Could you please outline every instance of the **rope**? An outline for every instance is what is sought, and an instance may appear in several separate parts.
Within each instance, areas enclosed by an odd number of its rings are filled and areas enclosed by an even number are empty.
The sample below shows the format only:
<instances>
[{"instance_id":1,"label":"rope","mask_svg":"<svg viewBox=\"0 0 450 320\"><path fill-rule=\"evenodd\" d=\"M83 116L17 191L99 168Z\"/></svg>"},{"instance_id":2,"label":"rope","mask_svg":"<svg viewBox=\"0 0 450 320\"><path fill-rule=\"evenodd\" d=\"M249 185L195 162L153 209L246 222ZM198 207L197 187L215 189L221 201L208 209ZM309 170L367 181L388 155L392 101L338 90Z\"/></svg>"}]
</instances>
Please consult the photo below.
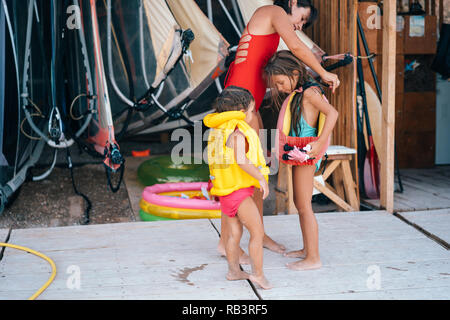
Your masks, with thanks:
<instances>
[{"instance_id":1,"label":"rope","mask_svg":"<svg viewBox=\"0 0 450 320\"><path fill-rule=\"evenodd\" d=\"M25 122L28 119L24 118L22 121L20 126L20 130L24 136L31 140L35 140L38 141L42 139L41 137L35 137L28 134L24 131L23 126ZM46 118L41 114L34 113L29 115L31 116L29 117L34 117L38 116L42 118Z\"/></svg>"},{"instance_id":2,"label":"rope","mask_svg":"<svg viewBox=\"0 0 450 320\"><path fill-rule=\"evenodd\" d=\"M342 60L346 58L348 56L352 57L354 59L371 59L377 56L375 55L377 54L373 53L367 56L363 56L359 55L355 56L349 53L345 54L340 54L329 56L323 56L323 58L321 58L325 61L330 60Z\"/></svg>"},{"instance_id":3,"label":"rope","mask_svg":"<svg viewBox=\"0 0 450 320\"><path fill-rule=\"evenodd\" d=\"M30 114L30 117L38 117L45 118L40 109L29 97L27 99L32 106L36 109L38 113L34 113ZM27 134L23 128L24 122L28 119L24 118L21 123L20 128L20 130L24 136L31 140L35 140L38 141L42 139L41 137L35 137L28 134Z\"/></svg>"},{"instance_id":4,"label":"rope","mask_svg":"<svg viewBox=\"0 0 450 320\"><path fill-rule=\"evenodd\" d=\"M79 94L72 102L69 111L70 115L73 120L78 121L84 118L84 115L82 115L79 117L75 117L73 114L73 107L76 101L80 98L84 96L87 96L87 94Z\"/></svg>"}]
</instances>

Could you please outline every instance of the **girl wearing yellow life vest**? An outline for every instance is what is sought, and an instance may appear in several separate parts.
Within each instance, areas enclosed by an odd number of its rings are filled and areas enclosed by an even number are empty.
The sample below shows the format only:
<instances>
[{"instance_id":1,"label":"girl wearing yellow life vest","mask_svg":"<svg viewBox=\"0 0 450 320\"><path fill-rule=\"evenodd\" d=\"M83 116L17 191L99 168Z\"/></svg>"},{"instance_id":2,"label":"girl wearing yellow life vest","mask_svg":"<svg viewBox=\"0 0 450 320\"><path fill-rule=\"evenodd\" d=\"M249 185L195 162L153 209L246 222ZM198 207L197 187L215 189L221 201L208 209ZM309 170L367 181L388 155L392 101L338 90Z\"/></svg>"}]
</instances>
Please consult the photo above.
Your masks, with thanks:
<instances>
[{"instance_id":1,"label":"girl wearing yellow life vest","mask_svg":"<svg viewBox=\"0 0 450 320\"><path fill-rule=\"evenodd\" d=\"M314 137L314 141L309 143L310 149L303 148L295 151L307 153L308 158L318 158L312 163L308 162L306 166L301 163L294 164L292 169L294 197L294 202L298 211L303 240L303 249L283 254L288 257L297 258L302 260L287 264L288 268L295 270L303 270L316 269L322 266L319 254L318 231L318 225L311 205L313 190L314 175L320 164L320 159L326 149L333 129L339 114L334 107L328 103L319 85L311 81L302 62L288 51L278 51L269 61L264 70L265 77L268 85L272 90L273 105L280 107L287 94L292 99L288 107L291 115L291 122L288 136L301 138ZM319 113L325 115L325 121L320 125L319 117ZM295 91L299 93L295 95L291 95Z\"/></svg>"},{"instance_id":2,"label":"girl wearing yellow life vest","mask_svg":"<svg viewBox=\"0 0 450 320\"><path fill-rule=\"evenodd\" d=\"M222 228L221 240L224 244L229 269L226 279L231 280L249 280L257 284L264 289L270 289L271 286L265 277L263 271L263 250L264 228L258 209L252 197L255 188L260 188L264 199L269 195L268 178L269 169L266 165L260 141L258 135L248 124L252 120L255 103L251 94L247 89L231 86L223 90L214 103L214 107L217 113L207 115L204 119L204 124L211 129L208 139L208 160L210 171L210 178L213 186L210 191L212 195L218 196L220 201L222 214L222 226L226 225L227 229ZM239 262L241 253L240 244L244 225L250 233L249 252L252 268L252 274L250 275L240 269Z\"/></svg>"}]
</instances>

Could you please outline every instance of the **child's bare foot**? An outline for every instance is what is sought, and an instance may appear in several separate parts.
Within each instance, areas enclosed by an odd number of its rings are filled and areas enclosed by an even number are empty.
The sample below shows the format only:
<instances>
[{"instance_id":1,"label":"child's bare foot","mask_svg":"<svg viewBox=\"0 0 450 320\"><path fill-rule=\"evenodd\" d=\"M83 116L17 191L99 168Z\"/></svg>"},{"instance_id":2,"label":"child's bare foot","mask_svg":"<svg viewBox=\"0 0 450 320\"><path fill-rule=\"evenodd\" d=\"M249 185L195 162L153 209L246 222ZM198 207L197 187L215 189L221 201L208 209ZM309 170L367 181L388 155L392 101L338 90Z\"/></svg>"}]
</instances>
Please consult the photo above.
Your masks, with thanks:
<instances>
[{"instance_id":1,"label":"child's bare foot","mask_svg":"<svg viewBox=\"0 0 450 320\"><path fill-rule=\"evenodd\" d=\"M284 253L286 249L284 246L276 242L268 236L266 234L264 237L263 243L263 247L268 249L277 253Z\"/></svg>"},{"instance_id":2,"label":"child's bare foot","mask_svg":"<svg viewBox=\"0 0 450 320\"><path fill-rule=\"evenodd\" d=\"M237 270L235 271L229 271L226 277L227 280L231 281L242 280L248 280L250 275L246 272L241 270Z\"/></svg>"},{"instance_id":3,"label":"child's bare foot","mask_svg":"<svg viewBox=\"0 0 450 320\"><path fill-rule=\"evenodd\" d=\"M292 270L299 271L309 270L318 269L322 267L322 264L320 260L313 261L309 260L300 260L302 261L298 261L286 264L287 267Z\"/></svg>"},{"instance_id":4,"label":"child's bare foot","mask_svg":"<svg viewBox=\"0 0 450 320\"><path fill-rule=\"evenodd\" d=\"M246 265L250 265L251 263L249 255L247 254L243 251L242 251L239 258L239 264Z\"/></svg>"},{"instance_id":5,"label":"child's bare foot","mask_svg":"<svg viewBox=\"0 0 450 320\"><path fill-rule=\"evenodd\" d=\"M267 290L272 288L272 286L264 276L260 276L258 277L254 275L250 275L249 278L249 280L258 285L263 289Z\"/></svg>"},{"instance_id":6,"label":"child's bare foot","mask_svg":"<svg viewBox=\"0 0 450 320\"><path fill-rule=\"evenodd\" d=\"M223 243L221 242L223 241L219 241L219 245L218 243L217 249L221 256L225 257L226 255L225 247Z\"/></svg>"},{"instance_id":7,"label":"child's bare foot","mask_svg":"<svg viewBox=\"0 0 450 320\"><path fill-rule=\"evenodd\" d=\"M250 259L248 255L241 249L239 260L239 264L246 265L250 265ZM220 241L217 248L217 249L220 254L222 257L226 257L226 254L225 249L222 243Z\"/></svg>"},{"instance_id":8,"label":"child's bare foot","mask_svg":"<svg viewBox=\"0 0 450 320\"><path fill-rule=\"evenodd\" d=\"M305 259L306 255L306 250L304 249L300 249L302 250L292 251L288 252L284 254L285 257L294 258Z\"/></svg>"}]
</instances>

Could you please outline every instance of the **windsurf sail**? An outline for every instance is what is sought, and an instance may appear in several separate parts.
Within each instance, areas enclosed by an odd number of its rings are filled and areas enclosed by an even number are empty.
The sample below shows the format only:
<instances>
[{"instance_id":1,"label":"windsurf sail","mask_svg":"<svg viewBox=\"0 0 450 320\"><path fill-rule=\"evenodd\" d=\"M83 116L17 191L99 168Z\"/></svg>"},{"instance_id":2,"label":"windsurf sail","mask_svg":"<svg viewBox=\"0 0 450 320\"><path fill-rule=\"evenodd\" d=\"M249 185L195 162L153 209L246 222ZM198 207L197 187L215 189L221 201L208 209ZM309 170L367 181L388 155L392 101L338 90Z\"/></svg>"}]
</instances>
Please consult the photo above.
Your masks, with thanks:
<instances>
[{"instance_id":1,"label":"windsurf sail","mask_svg":"<svg viewBox=\"0 0 450 320\"><path fill-rule=\"evenodd\" d=\"M64 122L65 100L63 81L63 40L64 16L62 15L64 2L54 0L50 2L31 0L27 2L27 15L20 15L27 18L22 22L26 31L24 37L25 48L24 57L18 61L23 61L21 92L22 108L28 124L31 128L36 139L43 139L50 146L57 149L70 147L74 142L74 138L78 138L86 129L91 117L87 116L80 129L76 133L67 132ZM46 86L42 92L48 94L47 101L35 101L34 93L28 88L29 79L36 76L30 69L32 66L31 61L32 55L37 56L39 52L43 81ZM45 131L36 122L38 116L49 123ZM47 114L41 110L45 104L52 106ZM48 42L51 44L49 54L43 44Z\"/></svg>"},{"instance_id":2,"label":"windsurf sail","mask_svg":"<svg viewBox=\"0 0 450 320\"><path fill-rule=\"evenodd\" d=\"M24 14L22 2L3 0L0 5L1 32L5 35L2 38L4 42L3 53L4 58L0 67L8 77L8 81L2 81L2 104L0 104L0 113L3 119L0 126L2 139L2 143L0 153L3 159L0 168L0 212L2 212L5 206L10 200L12 195L18 190L25 180L29 169L39 160L46 141L32 135L34 130L26 125L25 109L32 103L41 103L45 106L40 110L35 109L32 115L35 119L35 126L44 132L46 122L41 116L47 111L46 107L48 100L45 89L44 68L42 62L42 53L37 40L36 31L32 33L33 16L37 7L35 1L26 2L26 14ZM27 99L27 106L22 105Z\"/></svg>"},{"instance_id":3,"label":"windsurf sail","mask_svg":"<svg viewBox=\"0 0 450 320\"><path fill-rule=\"evenodd\" d=\"M223 62L228 53L228 44L203 13L194 1L135 0L126 2L115 0L100 0L97 7L101 15L99 19L103 48L106 48L106 69L113 91L112 97L115 126L122 131L126 122L126 135L132 135L153 132L179 127L201 119L209 107L192 108L196 99L224 72Z\"/></svg>"},{"instance_id":4,"label":"windsurf sail","mask_svg":"<svg viewBox=\"0 0 450 320\"><path fill-rule=\"evenodd\" d=\"M77 20L74 27L67 31L68 42L67 60L68 70L67 75L69 84L68 93L73 101L69 111L73 118L88 117L87 130L81 137L91 148L104 157L104 162L107 167L114 171L118 170L123 165L123 158L120 153L119 147L116 141L107 81L104 66L102 48L100 38L96 4L97 0L74 0L70 2L74 7Z\"/></svg>"}]
</instances>

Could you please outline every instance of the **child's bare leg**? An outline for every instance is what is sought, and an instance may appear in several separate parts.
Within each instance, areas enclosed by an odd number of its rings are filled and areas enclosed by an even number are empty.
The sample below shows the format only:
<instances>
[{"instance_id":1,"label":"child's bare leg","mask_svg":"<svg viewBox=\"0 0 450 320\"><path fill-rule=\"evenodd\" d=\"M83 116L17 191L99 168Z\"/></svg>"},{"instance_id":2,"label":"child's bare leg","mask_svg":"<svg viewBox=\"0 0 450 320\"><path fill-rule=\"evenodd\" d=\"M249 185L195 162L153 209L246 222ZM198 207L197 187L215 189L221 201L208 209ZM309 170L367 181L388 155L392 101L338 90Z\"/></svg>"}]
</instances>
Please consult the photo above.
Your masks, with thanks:
<instances>
[{"instance_id":1,"label":"child's bare leg","mask_svg":"<svg viewBox=\"0 0 450 320\"><path fill-rule=\"evenodd\" d=\"M231 281L236 280L244 280L249 278L249 274L241 270L239 263L240 248L239 246L242 235L242 225L237 217L230 218L232 217L225 216L223 219L227 221L228 227L228 233L226 239L225 248L228 265L228 272L226 278Z\"/></svg>"},{"instance_id":2,"label":"child's bare leg","mask_svg":"<svg viewBox=\"0 0 450 320\"><path fill-rule=\"evenodd\" d=\"M250 235L249 246L249 254L251 259L252 273L249 278L253 282L254 282L264 289L269 289L272 287L265 277L263 271L263 250L264 228L258 212L258 208L251 197L248 197L243 200L238 210L238 218L249 231Z\"/></svg>"},{"instance_id":3,"label":"child's bare leg","mask_svg":"<svg viewBox=\"0 0 450 320\"><path fill-rule=\"evenodd\" d=\"M299 250L290 251L284 254L285 257L294 258L304 259L306 256L306 246L307 240L305 236L304 226L305 224L302 218L304 217L300 214L299 213L300 228L301 228L303 243L303 248Z\"/></svg>"},{"instance_id":4,"label":"child's bare leg","mask_svg":"<svg viewBox=\"0 0 450 320\"><path fill-rule=\"evenodd\" d=\"M293 171L293 175L295 199L295 204L299 213L304 242L304 249L303 251L306 255L303 260L287 264L288 268L295 270L307 270L320 268L322 265L319 254L318 225L311 204L313 189L313 182L315 170L315 166L296 166Z\"/></svg>"},{"instance_id":5,"label":"child's bare leg","mask_svg":"<svg viewBox=\"0 0 450 320\"><path fill-rule=\"evenodd\" d=\"M228 229L227 220L225 219L226 215L222 214L221 221L221 235L219 241L219 243L217 249L222 256L226 256L226 254L225 245L227 236ZM250 263L250 259L248 255L239 246L240 254L239 259L239 263L245 265L249 265Z\"/></svg>"},{"instance_id":6,"label":"child's bare leg","mask_svg":"<svg viewBox=\"0 0 450 320\"><path fill-rule=\"evenodd\" d=\"M307 240L305 234L304 226L305 224L303 217L303 215L299 214L298 213L303 243L303 248L299 250L296 250L285 253L284 256L292 258L296 258L303 259L306 257L306 250L307 244L306 246ZM298 203L297 202L296 196L295 191L293 195L294 197L294 203ZM295 181L293 181L294 186L294 190L295 190Z\"/></svg>"}]
</instances>

